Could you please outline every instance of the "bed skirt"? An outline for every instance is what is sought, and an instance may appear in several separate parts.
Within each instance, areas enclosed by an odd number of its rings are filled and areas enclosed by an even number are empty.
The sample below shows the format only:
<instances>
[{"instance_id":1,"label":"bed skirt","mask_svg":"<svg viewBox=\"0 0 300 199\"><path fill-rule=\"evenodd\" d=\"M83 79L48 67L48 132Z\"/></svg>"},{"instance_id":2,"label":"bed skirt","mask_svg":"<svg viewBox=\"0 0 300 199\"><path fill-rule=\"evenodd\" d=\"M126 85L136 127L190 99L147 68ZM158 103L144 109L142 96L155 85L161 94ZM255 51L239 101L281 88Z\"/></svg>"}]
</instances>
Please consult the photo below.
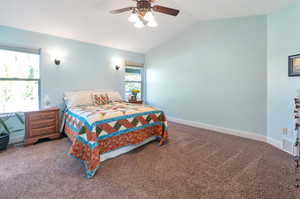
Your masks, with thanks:
<instances>
[{"instance_id":1,"label":"bed skirt","mask_svg":"<svg viewBox=\"0 0 300 199\"><path fill-rule=\"evenodd\" d=\"M117 135L103 139L100 139L93 142L88 142L80 136L79 136L77 131L74 130L68 121L65 121L64 131L73 143L69 152L69 156L76 159L80 161L85 171L85 176L88 178L92 178L100 167L101 163L106 160L117 156L130 151L134 149L150 142L154 140L160 140L161 146L167 139L167 133L166 128L163 123L153 125L149 126L139 129L131 131L127 133Z\"/></svg>"}]
</instances>

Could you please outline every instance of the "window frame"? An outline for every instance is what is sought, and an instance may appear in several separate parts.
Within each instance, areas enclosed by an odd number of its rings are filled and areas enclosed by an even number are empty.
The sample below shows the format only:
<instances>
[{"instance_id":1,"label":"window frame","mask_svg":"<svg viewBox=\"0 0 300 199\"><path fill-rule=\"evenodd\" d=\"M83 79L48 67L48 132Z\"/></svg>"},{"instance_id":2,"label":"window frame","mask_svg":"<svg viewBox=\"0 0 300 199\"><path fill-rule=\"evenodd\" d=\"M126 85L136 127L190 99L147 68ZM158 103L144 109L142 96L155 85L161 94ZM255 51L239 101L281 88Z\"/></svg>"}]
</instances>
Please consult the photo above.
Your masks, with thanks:
<instances>
[{"instance_id":1,"label":"window frame","mask_svg":"<svg viewBox=\"0 0 300 199\"><path fill-rule=\"evenodd\" d=\"M139 100L143 100L144 98L144 68L143 66L131 65L126 64L125 67L124 82L124 97L126 97L126 92L125 87L126 89L126 83L140 83L141 85L141 99ZM129 81L125 80L126 72L126 67L136 68L137 69L141 70L141 81ZM129 99L124 99L127 100Z\"/></svg>"},{"instance_id":2,"label":"window frame","mask_svg":"<svg viewBox=\"0 0 300 199\"><path fill-rule=\"evenodd\" d=\"M38 83L38 108L41 109L41 60L41 56L42 49L29 48L12 46L8 45L1 45L0 43L0 50L6 50L16 52L20 52L24 53L33 54L39 55L39 78L1 78L0 76L0 81L33 81ZM0 113L0 115L5 115L14 113L16 112L9 112L5 113ZM32 111L34 111L33 109Z\"/></svg>"}]
</instances>

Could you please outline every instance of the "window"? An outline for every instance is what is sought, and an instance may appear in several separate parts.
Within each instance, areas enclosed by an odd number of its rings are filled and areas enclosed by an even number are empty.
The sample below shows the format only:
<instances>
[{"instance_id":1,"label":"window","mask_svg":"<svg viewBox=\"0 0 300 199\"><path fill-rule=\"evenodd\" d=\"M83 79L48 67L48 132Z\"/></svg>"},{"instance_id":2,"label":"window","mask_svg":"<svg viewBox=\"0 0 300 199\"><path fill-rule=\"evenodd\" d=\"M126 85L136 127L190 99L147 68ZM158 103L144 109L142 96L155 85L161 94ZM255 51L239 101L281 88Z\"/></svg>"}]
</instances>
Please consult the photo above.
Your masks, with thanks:
<instances>
[{"instance_id":1,"label":"window","mask_svg":"<svg viewBox=\"0 0 300 199\"><path fill-rule=\"evenodd\" d=\"M4 47L0 46L0 109L0 113L22 112L36 110L39 108L39 96L40 78L39 71L40 59L40 55L39 50L21 49L16 48Z\"/></svg>"},{"instance_id":2,"label":"window","mask_svg":"<svg viewBox=\"0 0 300 199\"><path fill-rule=\"evenodd\" d=\"M142 99L143 93L142 94L143 88L142 89L143 82L143 69L142 67L138 67L126 66L125 71L125 99L128 99L131 94L131 92L133 89L137 89L141 91L137 96L138 99Z\"/></svg>"}]
</instances>

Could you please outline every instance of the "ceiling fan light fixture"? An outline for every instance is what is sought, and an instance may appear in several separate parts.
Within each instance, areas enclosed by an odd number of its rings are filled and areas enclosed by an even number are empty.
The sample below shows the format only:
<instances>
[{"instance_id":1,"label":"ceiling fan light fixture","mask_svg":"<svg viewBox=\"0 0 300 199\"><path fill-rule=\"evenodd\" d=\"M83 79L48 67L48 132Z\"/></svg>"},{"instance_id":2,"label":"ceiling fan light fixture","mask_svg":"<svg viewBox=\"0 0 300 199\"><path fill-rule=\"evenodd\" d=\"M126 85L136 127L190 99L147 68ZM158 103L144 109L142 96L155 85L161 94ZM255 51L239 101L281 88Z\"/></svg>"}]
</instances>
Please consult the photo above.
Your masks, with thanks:
<instances>
[{"instance_id":1,"label":"ceiling fan light fixture","mask_svg":"<svg viewBox=\"0 0 300 199\"><path fill-rule=\"evenodd\" d=\"M140 28L144 28L145 25L144 24L141 20L137 20L139 21L135 22L134 26L137 28L142 29Z\"/></svg>"},{"instance_id":2,"label":"ceiling fan light fixture","mask_svg":"<svg viewBox=\"0 0 300 199\"><path fill-rule=\"evenodd\" d=\"M158 25L158 24L155 19L152 20L147 23L147 25L150 27L157 27Z\"/></svg>"},{"instance_id":3,"label":"ceiling fan light fixture","mask_svg":"<svg viewBox=\"0 0 300 199\"><path fill-rule=\"evenodd\" d=\"M135 28L142 28L146 26L150 27L154 27L158 26L158 25L152 12L164 14L171 16L176 16L179 14L180 10L167 7L158 5L151 5L154 3L159 0L130 0L135 2L136 6L127 7L110 11L111 14L120 14L126 12L131 12L131 14L128 18L128 21L134 23Z\"/></svg>"},{"instance_id":4,"label":"ceiling fan light fixture","mask_svg":"<svg viewBox=\"0 0 300 199\"><path fill-rule=\"evenodd\" d=\"M137 23L139 20L138 14L135 12L134 12L129 16L128 21L133 23Z\"/></svg>"},{"instance_id":5,"label":"ceiling fan light fixture","mask_svg":"<svg viewBox=\"0 0 300 199\"><path fill-rule=\"evenodd\" d=\"M144 19L145 20L149 22L155 19L154 18L154 17L151 11L149 11L145 14Z\"/></svg>"}]
</instances>

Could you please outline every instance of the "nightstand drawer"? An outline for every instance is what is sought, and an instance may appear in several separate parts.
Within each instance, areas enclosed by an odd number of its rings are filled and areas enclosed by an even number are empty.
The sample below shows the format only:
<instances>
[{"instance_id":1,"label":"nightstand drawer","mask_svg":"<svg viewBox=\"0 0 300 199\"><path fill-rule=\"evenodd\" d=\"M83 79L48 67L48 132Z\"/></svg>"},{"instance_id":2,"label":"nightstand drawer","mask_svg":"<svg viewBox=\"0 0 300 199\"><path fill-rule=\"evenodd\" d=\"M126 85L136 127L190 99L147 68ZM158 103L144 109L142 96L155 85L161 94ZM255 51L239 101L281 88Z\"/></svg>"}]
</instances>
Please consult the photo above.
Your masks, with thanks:
<instances>
[{"instance_id":1,"label":"nightstand drawer","mask_svg":"<svg viewBox=\"0 0 300 199\"><path fill-rule=\"evenodd\" d=\"M54 119L38 120L34 121L30 121L30 124L32 129L43 128L51 126L55 126L56 124L56 120L54 117Z\"/></svg>"},{"instance_id":2,"label":"nightstand drawer","mask_svg":"<svg viewBox=\"0 0 300 199\"><path fill-rule=\"evenodd\" d=\"M55 131L57 131L56 126L50 126L48 127L41 128L31 129L30 135L33 136L38 136L48 134L58 133Z\"/></svg>"},{"instance_id":3,"label":"nightstand drawer","mask_svg":"<svg viewBox=\"0 0 300 199\"><path fill-rule=\"evenodd\" d=\"M37 121L41 120L54 119L56 118L56 112L52 112L53 111L49 112L45 112L41 113L37 112L38 113L32 113L29 118L30 121Z\"/></svg>"}]
</instances>

